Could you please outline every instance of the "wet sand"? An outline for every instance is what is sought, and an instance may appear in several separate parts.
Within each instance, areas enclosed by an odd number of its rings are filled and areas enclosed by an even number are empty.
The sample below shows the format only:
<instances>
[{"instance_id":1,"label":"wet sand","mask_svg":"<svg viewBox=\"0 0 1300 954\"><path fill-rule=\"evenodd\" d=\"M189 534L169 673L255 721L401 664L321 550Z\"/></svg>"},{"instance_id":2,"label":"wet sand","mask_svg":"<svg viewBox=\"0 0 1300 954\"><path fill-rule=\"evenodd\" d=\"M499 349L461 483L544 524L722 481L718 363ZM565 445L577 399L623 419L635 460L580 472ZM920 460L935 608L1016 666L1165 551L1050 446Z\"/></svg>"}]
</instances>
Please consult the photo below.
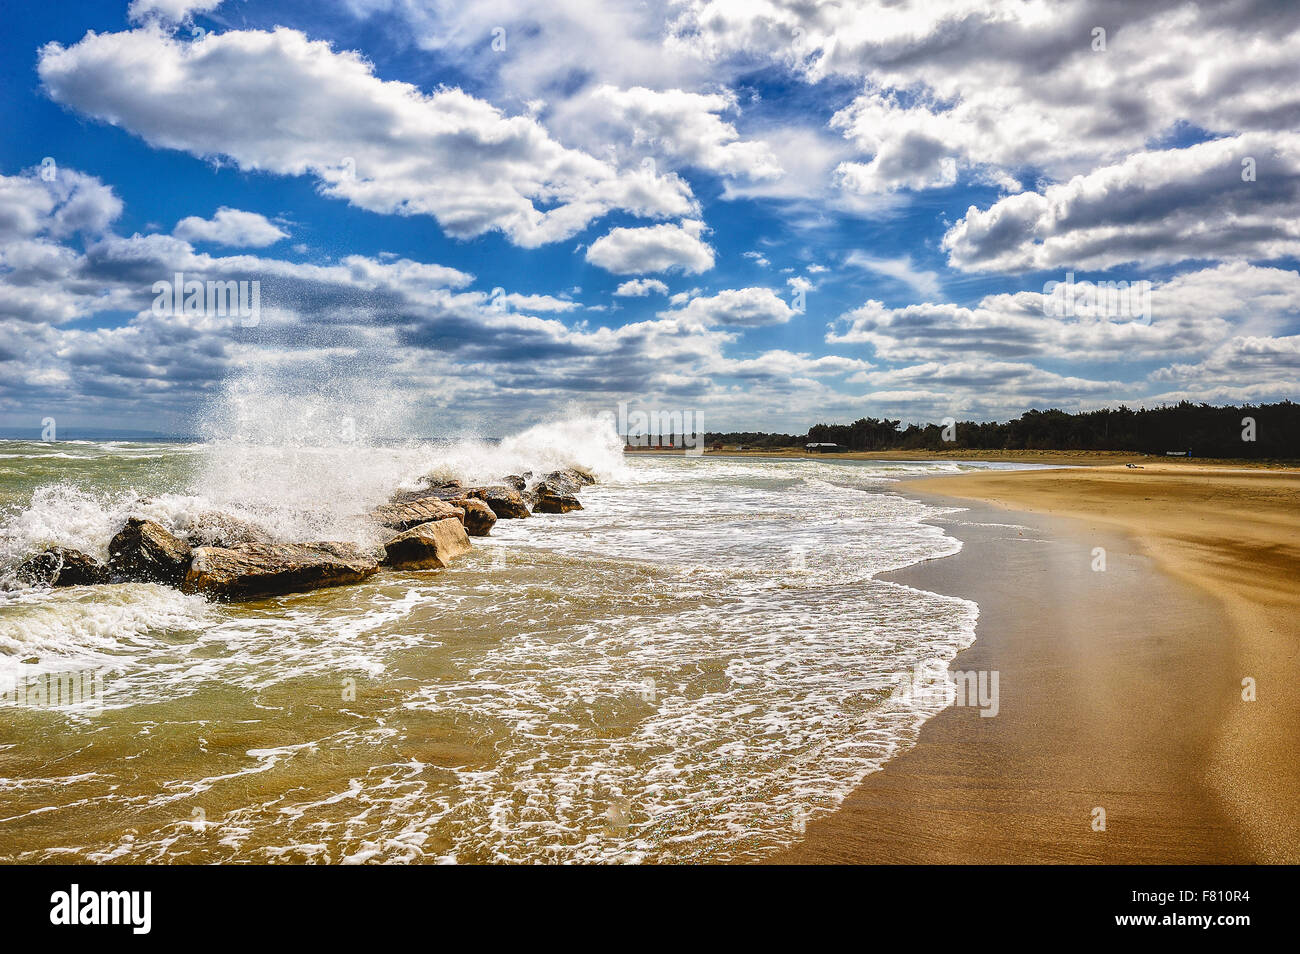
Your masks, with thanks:
<instances>
[{"instance_id":1,"label":"wet sand","mask_svg":"<svg viewBox=\"0 0 1300 954\"><path fill-rule=\"evenodd\" d=\"M951 707L924 725L917 744L864 781L833 816L809 824L805 841L771 860L781 863L1170 863L1293 862L1300 858L1300 757L1294 731L1300 723L1300 622L1300 477L1293 473L1238 472L1156 465L1139 471L1113 467L1052 471L982 473L910 482L903 489L936 503L971 508L938 521L965 543L962 553L886 576L897 583L973 599L981 608L975 644L955 659L952 669L999 671L1000 712L986 719L976 707ZM1242 700L1242 679L1256 679L1258 700ZM1106 570L1093 570L1098 546L1105 550ZM1105 809L1105 831L1094 830L1097 808Z\"/></svg>"}]
</instances>

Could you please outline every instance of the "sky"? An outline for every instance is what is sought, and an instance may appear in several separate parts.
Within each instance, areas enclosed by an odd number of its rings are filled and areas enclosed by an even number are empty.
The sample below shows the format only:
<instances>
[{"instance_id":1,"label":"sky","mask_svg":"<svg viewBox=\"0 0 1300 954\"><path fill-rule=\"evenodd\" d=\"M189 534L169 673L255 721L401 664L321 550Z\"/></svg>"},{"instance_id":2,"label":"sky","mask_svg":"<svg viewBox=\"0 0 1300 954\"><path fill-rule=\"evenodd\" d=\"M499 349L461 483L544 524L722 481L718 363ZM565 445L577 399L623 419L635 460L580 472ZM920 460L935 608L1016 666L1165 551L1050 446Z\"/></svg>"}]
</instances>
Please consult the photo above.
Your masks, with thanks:
<instances>
[{"instance_id":1,"label":"sky","mask_svg":"<svg viewBox=\"0 0 1300 954\"><path fill-rule=\"evenodd\" d=\"M10 7L0 48L0 430L37 430L48 417L71 429L184 434L238 398L277 416L291 399L382 422L373 426L419 436L504 435L541 421L626 407L692 414L702 429L802 432L811 424L875 416L911 422L1006 419L1031 408L1265 402L1300 396L1300 3L1241 0L1211 3L1101 0L838 0L592 0L444 2L440 0L104 0ZM187 282L245 282L247 313L231 314L187 290Z\"/></svg>"}]
</instances>

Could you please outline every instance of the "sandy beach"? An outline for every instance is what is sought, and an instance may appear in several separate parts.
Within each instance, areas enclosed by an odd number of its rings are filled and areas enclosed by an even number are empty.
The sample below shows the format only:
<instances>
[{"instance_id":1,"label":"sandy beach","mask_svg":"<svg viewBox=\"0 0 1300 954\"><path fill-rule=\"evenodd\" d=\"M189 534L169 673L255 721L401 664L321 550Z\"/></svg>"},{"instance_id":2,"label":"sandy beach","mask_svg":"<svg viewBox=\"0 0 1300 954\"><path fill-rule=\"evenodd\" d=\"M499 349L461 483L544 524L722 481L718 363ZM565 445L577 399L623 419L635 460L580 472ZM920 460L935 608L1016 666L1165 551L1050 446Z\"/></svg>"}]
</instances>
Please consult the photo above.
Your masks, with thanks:
<instances>
[{"instance_id":1,"label":"sandy beach","mask_svg":"<svg viewBox=\"0 0 1300 954\"><path fill-rule=\"evenodd\" d=\"M863 862L904 863L1278 863L1300 861L1300 755L1293 732L1300 716L1297 579L1300 575L1300 475L1293 471L1246 471L1181 464L965 474L909 482L903 492L968 510L941 519L946 530L964 541L963 552L885 577L898 583L969 598L981 606L976 643L953 661L953 670L1000 672L1000 714L984 719L976 707L951 707L925 725L915 746L866 779L833 816L809 825L804 842L772 860L787 863ZM1245 679L1254 679L1255 700L1242 699ZM1105 831L1094 828L1097 808L1105 809ZM1105 550L1105 570L1096 569L1098 548Z\"/></svg>"}]
</instances>

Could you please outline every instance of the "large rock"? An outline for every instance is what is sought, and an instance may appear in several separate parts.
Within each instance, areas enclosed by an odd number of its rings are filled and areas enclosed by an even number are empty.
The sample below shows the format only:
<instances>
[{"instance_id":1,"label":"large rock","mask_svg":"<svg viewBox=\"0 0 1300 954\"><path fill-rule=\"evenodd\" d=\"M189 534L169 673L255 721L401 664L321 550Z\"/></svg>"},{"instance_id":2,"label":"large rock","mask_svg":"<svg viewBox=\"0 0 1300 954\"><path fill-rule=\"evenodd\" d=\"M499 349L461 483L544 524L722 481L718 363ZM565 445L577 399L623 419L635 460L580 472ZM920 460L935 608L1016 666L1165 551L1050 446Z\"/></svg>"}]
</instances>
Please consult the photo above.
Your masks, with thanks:
<instances>
[{"instance_id":1,"label":"large rock","mask_svg":"<svg viewBox=\"0 0 1300 954\"><path fill-rule=\"evenodd\" d=\"M548 473L539 481L533 489L539 491L543 487L547 487L558 493L574 495L584 486L595 482L594 478L589 474L574 468L567 468Z\"/></svg>"},{"instance_id":2,"label":"large rock","mask_svg":"<svg viewBox=\"0 0 1300 954\"><path fill-rule=\"evenodd\" d=\"M121 531L110 540L108 568L113 575L137 582L156 582L177 586L184 580L191 561L190 545L153 521L132 517Z\"/></svg>"},{"instance_id":3,"label":"large rock","mask_svg":"<svg viewBox=\"0 0 1300 954\"><path fill-rule=\"evenodd\" d=\"M421 569L444 568L456 557L469 552L472 548L464 527L458 520L439 520L422 524L398 534L386 544L384 564L397 569Z\"/></svg>"},{"instance_id":4,"label":"large rock","mask_svg":"<svg viewBox=\"0 0 1300 954\"><path fill-rule=\"evenodd\" d=\"M190 566L182 587L187 592L201 593L215 599L242 600L360 582L378 571L378 561L375 554L353 544L332 542L298 544L250 544L233 547L199 547L194 549Z\"/></svg>"},{"instance_id":5,"label":"large rock","mask_svg":"<svg viewBox=\"0 0 1300 954\"><path fill-rule=\"evenodd\" d=\"M527 482L524 476L518 475L507 475L502 481L505 485L517 491L524 491L527 485Z\"/></svg>"},{"instance_id":6,"label":"large rock","mask_svg":"<svg viewBox=\"0 0 1300 954\"><path fill-rule=\"evenodd\" d=\"M536 488L536 501L533 507L533 513L550 513L555 514L584 509L574 494L558 491L548 484L544 482Z\"/></svg>"},{"instance_id":7,"label":"large rock","mask_svg":"<svg viewBox=\"0 0 1300 954\"><path fill-rule=\"evenodd\" d=\"M464 497L451 501L452 505L462 510L464 514L463 522L466 533L471 536L487 536L497 521L497 517L487 503L475 497Z\"/></svg>"},{"instance_id":8,"label":"large rock","mask_svg":"<svg viewBox=\"0 0 1300 954\"><path fill-rule=\"evenodd\" d=\"M464 511L454 507L446 501L434 496L422 496L412 499L404 500L378 508L374 511L374 515L383 526L398 530L405 530L423 523L454 518L463 523ZM463 492L458 492L458 496L464 496Z\"/></svg>"},{"instance_id":9,"label":"large rock","mask_svg":"<svg viewBox=\"0 0 1300 954\"><path fill-rule=\"evenodd\" d=\"M44 584L61 587L66 586L102 584L109 582L111 575L108 567L79 550L55 546L47 549L23 562L18 568L17 573L20 579L32 585Z\"/></svg>"},{"instance_id":10,"label":"large rock","mask_svg":"<svg viewBox=\"0 0 1300 954\"><path fill-rule=\"evenodd\" d=\"M467 496L479 498L490 508L497 518L506 519L528 518L530 514L526 501L519 490L502 487L488 487L486 488L477 488L468 492Z\"/></svg>"}]
</instances>

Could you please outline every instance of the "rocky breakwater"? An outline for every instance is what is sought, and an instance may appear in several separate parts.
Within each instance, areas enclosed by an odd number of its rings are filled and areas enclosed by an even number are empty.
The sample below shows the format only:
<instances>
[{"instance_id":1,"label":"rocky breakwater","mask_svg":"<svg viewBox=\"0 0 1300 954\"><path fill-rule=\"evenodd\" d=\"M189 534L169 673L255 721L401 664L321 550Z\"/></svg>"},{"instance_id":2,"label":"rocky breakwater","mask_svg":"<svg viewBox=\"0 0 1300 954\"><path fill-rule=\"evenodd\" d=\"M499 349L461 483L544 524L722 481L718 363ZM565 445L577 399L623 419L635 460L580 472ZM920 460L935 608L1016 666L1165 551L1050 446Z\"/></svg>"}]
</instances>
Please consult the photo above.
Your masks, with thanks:
<instances>
[{"instance_id":1,"label":"rocky breakwater","mask_svg":"<svg viewBox=\"0 0 1300 954\"><path fill-rule=\"evenodd\" d=\"M466 487L458 480L429 481L419 490L401 492L370 514L383 545L368 547L338 541L275 543L246 521L218 512L193 517L175 533L153 521L134 516L109 540L107 564L71 547L50 546L26 559L18 568L18 578L29 585L70 586L134 582L159 583L220 600L250 600L360 582L387 568L400 571L441 569L471 549L470 536L487 536L498 519L525 519L537 513L556 514L583 509L575 494L596 479L579 469L562 469L534 479L532 474L507 476L499 485Z\"/></svg>"}]
</instances>

